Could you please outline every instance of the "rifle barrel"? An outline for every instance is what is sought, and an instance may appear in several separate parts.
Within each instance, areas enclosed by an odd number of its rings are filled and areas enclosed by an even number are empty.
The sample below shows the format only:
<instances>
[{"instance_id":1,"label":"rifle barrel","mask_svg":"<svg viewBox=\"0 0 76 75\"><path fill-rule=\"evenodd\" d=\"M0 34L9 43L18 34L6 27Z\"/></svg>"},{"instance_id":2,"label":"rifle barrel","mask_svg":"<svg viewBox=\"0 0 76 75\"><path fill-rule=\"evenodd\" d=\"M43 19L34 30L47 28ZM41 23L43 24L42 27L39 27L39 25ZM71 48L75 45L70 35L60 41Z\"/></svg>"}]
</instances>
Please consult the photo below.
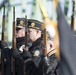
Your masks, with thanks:
<instances>
[{"instance_id":1,"label":"rifle barrel","mask_svg":"<svg viewBox=\"0 0 76 75\"><path fill-rule=\"evenodd\" d=\"M46 28L44 28L43 33L43 45L44 43L43 54L46 55L47 55L46 44Z\"/></svg>"},{"instance_id":2,"label":"rifle barrel","mask_svg":"<svg viewBox=\"0 0 76 75\"><path fill-rule=\"evenodd\" d=\"M28 45L26 44L28 43L27 34L27 27L28 23L27 20L27 16L25 16L25 24L26 22L25 29L25 49Z\"/></svg>"},{"instance_id":3,"label":"rifle barrel","mask_svg":"<svg viewBox=\"0 0 76 75\"><path fill-rule=\"evenodd\" d=\"M13 35L12 44L12 48L16 49L16 32L15 19L15 7L13 7ZM12 60L11 58L12 62L11 60L12 66L11 69L12 67L11 71L12 69L12 74L15 75L15 60L12 56Z\"/></svg>"}]
</instances>

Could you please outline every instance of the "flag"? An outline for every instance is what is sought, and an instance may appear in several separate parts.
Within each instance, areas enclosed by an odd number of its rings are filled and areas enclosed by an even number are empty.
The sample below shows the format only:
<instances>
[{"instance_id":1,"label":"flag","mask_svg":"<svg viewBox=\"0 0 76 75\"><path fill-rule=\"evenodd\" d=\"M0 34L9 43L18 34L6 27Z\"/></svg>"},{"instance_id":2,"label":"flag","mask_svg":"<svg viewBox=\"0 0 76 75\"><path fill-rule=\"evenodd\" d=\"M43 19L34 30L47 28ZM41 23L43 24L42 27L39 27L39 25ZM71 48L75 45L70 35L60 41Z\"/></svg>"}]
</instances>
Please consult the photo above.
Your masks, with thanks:
<instances>
[{"instance_id":1,"label":"flag","mask_svg":"<svg viewBox=\"0 0 76 75\"><path fill-rule=\"evenodd\" d=\"M62 13L60 5L58 3L57 12L57 16L58 14L57 21L58 19L58 24L59 38L60 52L60 66L61 74L59 75L76 75L76 38L73 33L70 26L67 22L63 13Z\"/></svg>"}]
</instances>

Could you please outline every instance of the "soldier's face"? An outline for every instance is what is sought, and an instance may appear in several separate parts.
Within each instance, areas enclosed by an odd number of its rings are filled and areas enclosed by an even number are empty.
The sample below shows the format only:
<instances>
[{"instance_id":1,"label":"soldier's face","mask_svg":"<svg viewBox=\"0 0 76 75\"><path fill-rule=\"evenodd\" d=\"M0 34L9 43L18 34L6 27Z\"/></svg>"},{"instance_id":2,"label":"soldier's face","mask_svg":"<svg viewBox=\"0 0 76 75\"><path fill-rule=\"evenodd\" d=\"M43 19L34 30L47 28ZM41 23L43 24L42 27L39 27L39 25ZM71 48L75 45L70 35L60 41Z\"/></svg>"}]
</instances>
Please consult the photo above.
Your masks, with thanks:
<instances>
[{"instance_id":1,"label":"soldier's face","mask_svg":"<svg viewBox=\"0 0 76 75\"><path fill-rule=\"evenodd\" d=\"M25 35L25 31L23 29L19 29L21 30L16 31L16 36L19 37L24 37Z\"/></svg>"},{"instance_id":2,"label":"soldier's face","mask_svg":"<svg viewBox=\"0 0 76 75\"><path fill-rule=\"evenodd\" d=\"M29 28L28 30L28 34L31 41L34 42L36 39L36 35L37 33L35 29Z\"/></svg>"}]
</instances>

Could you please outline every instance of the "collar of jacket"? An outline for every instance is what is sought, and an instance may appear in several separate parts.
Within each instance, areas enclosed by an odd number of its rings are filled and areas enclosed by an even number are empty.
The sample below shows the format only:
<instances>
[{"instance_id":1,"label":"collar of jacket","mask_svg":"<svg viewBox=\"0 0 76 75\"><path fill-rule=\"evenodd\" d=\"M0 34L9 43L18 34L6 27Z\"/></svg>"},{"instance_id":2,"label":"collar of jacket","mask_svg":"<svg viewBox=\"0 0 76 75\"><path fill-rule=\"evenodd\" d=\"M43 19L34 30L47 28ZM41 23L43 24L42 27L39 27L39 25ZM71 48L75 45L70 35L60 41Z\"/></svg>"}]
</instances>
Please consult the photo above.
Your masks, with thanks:
<instances>
[{"instance_id":1,"label":"collar of jacket","mask_svg":"<svg viewBox=\"0 0 76 75\"><path fill-rule=\"evenodd\" d=\"M34 46L38 45L41 41L41 37L39 38L34 42L33 42L32 46Z\"/></svg>"},{"instance_id":2,"label":"collar of jacket","mask_svg":"<svg viewBox=\"0 0 76 75\"><path fill-rule=\"evenodd\" d=\"M19 37L17 38L16 39L17 44L18 43L21 42L25 40L25 37Z\"/></svg>"}]
</instances>

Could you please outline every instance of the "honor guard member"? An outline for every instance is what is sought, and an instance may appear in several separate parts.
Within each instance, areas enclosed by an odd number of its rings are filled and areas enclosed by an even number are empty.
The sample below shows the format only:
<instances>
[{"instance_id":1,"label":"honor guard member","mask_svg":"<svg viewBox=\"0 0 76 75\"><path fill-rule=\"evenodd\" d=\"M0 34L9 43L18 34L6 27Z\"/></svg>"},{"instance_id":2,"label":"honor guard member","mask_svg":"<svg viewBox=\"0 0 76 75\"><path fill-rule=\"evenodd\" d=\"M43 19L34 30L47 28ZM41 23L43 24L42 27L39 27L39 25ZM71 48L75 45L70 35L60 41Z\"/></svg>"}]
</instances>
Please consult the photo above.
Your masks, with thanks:
<instances>
[{"instance_id":1,"label":"honor guard member","mask_svg":"<svg viewBox=\"0 0 76 75\"><path fill-rule=\"evenodd\" d=\"M42 67L43 65L43 75L60 75L59 61L57 55L56 56L57 52L57 49L55 47L55 43L53 39L54 39L53 34L54 36L53 32L54 34L53 30L54 31L52 27L48 25L45 24L48 24L44 22L44 24L42 26L43 31L45 27L46 29L46 38L43 39L43 41L46 40L46 53L47 55L43 57L41 62L43 62ZM52 34L51 36L51 32L52 30Z\"/></svg>"},{"instance_id":2,"label":"honor guard member","mask_svg":"<svg viewBox=\"0 0 76 75\"><path fill-rule=\"evenodd\" d=\"M26 70L24 71L26 71L26 75L42 75L40 71L42 70L39 68L39 64L41 60L41 57L43 53L42 52L42 43L41 34L42 30L41 27L42 23L40 21L32 19L28 19L28 35L31 41L33 42L31 46L28 50L29 51L24 50L23 54L23 58L25 63ZM33 63L31 62L29 61L33 61ZM35 68L36 67L38 68ZM37 71L37 69L38 69L38 70ZM37 72L38 71L40 72Z\"/></svg>"},{"instance_id":3,"label":"honor guard member","mask_svg":"<svg viewBox=\"0 0 76 75\"><path fill-rule=\"evenodd\" d=\"M16 45L17 49L16 52L21 55L22 55L23 49L23 48L25 45L25 18L17 18L16 21ZM18 60L15 60L16 67L15 71L16 69L15 73L16 71L16 75L23 75L23 64L22 60L16 59ZM14 54L16 53L14 52L13 52Z\"/></svg>"},{"instance_id":4,"label":"honor guard member","mask_svg":"<svg viewBox=\"0 0 76 75\"><path fill-rule=\"evenodd\" d=\"M25 22L25 18L17 18L16 21L16 26L17 24L16 29L16 42L17 50L15 50L16 52L12 52L15 54L16 53L17 51L18 55L19 53L22 58L23 48L25 48L25 38L26 40L25 31L25 27L26 23ZM19 59L17 59L16 62L16 75L23 75L23 70L24 72L23 67L24 66L21 58L21 60ZM28 48L31 44L31 40L30 42L28 38Z\"/></svg>"},{"instance_id":5,"label":"honor guard member","mask_svg":"<svg viewBox=\"0 0 76 75\"><path fill-rule=\"evenodd\" d=\"M44 63L40 66L43 66L43 75L60 75L59 61L57 57L56 56L56 52L57 52L54 46L54 42L51 40L47 40L46 47L47 47L47 51L45 52L47 52L47 56L43 56L42 61L41 59L41 63Z\"/></svg>"}]
</instances>

